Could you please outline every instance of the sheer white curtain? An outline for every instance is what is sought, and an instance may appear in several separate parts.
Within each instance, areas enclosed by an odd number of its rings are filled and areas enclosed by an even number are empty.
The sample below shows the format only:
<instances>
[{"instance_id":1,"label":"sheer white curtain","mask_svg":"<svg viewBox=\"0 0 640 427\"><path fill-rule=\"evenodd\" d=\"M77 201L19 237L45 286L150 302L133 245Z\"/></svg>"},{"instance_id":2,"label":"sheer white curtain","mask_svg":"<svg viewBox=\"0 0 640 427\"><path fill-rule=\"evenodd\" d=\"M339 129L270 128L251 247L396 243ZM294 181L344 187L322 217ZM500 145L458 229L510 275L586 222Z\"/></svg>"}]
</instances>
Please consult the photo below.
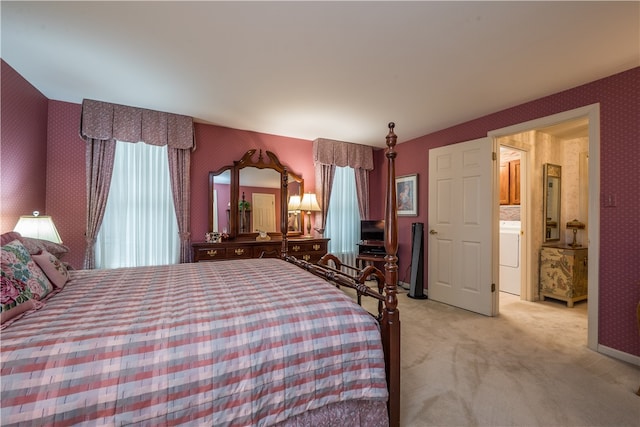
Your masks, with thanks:
<instances>
[{"instance_id":1,"label":"sheer white curtain","mask_svg":"<svg viewBox=\"0 0 640 427\"><path fill-rule=\"evenodd\" d=\"M355 180L355 176L354 169L350 167L336 167L331 194L331 201L328 212L324 237L330 238L328 251L336 256L344 263L352 266L356 265L355 260L357 253L357 244L359 240L360 228L360 219Z\"/></svg>"},{"instance_id":2,"label":"sheer white curtain","mask_svg":"<svg viewBox=\"0 0 640 427\"><path fill-rule=\"evenodd\" d=\"M97 237L96 248L96 268L111 268L179 263L180 241L171 187L168 161L167 146L155 146L143 143L132 143L117 141L116 146L113 174L103 221Z\"/></svg>"}]
</instances>

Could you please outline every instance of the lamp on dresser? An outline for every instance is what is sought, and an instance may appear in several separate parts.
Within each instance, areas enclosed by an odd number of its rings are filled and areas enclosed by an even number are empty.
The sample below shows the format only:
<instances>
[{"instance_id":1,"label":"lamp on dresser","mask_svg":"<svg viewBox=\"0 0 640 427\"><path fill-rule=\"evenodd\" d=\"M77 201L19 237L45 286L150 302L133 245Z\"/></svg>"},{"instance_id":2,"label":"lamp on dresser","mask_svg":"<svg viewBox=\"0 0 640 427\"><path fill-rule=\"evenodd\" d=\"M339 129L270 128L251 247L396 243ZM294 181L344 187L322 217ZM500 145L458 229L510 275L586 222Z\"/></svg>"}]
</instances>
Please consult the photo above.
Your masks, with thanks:
<instances>
[{"instance_id":1,"label":"lamp on dresser","mask_svg":"<svg viewBox=\"0 0 640 427\"><path fill-rule=\"evenodd\" d=\"M300 204L299 208L301 211L305 211L308 217L307 226L307 234L303 237L311 238L311 211L316 212L321 210L317 201L316 195L313 193L305 193Z\"/></svg>"},{"instance_id":2,"label":"lamp on dresser","mask_svg":"<svg viewBox=\"0 0 640 427\"><path fill-rule=\"evenodd\" d=\"M577 232L578 230L582 230L585 228L585 224L576 219L566 223L566 228L572 230L573 232L573 240L571 244L569 245L573 248L580 247L581 245L577 243L577 238L576 240Z\"/></svg>"},{"instance_id":3,"label":"lamp on dresser","mask_svg":"<svg viewBox=\"0 0 640 427\"><path fill-rule=\"evenodd\" d=\"M38 211L34 211L32 215L22 215L13 230L26 237L36 238L51 241L55 243L62 243L60 236L52 220L51 216L41 215Z\"/></svg>"},{"instance_id":4,"label":"lamp on dresser","mask_svg":"<svg viewBox=\"0 0 640 427\"><path fill-rule=\"evenodd\" d=\"M299 224L300 209L301 197L298 195L291 195L289 199L288 206L288 212L289 216L288 223L288 227L289 231L301 231Z\"/></svg>"}]
</instances>

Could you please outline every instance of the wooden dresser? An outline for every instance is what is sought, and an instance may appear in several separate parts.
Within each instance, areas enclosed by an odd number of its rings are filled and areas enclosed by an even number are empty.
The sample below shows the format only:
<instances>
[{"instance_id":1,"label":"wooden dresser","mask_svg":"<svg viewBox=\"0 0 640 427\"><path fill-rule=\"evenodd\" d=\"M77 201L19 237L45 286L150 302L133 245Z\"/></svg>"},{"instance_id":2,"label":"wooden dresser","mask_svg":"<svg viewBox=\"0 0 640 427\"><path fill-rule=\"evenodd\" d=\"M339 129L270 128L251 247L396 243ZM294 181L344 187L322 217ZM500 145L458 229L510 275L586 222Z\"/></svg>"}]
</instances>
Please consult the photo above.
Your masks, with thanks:
<instances>
[{"instance_id":1,"label":"wooden dresser","mask_svg":"<svg viewBox=\"0 0 640 427\"><path fill-rule=\"evenodd\" d=\"M281 252L282 241L278 240L260 241L245 240L241 241L233 241L217 243L210 243L200 242L192 244L193 256L193 262L224 260L244 258L275 257L279 257ZM323 256L327 253L328 243L329 239L323 238L298 238L294 239L288 239L288 254L312 263L316 263Z\"/></svg>"},{"instance_id":2,"label":"wooden dresser","mask_svg":"<svg viewBox=\"0 0 640 427\"><path fill-rule=\"evenodd\" d=\"M577 247L563 246L542 246L540 254L540 296L543 301L546 297L566 301L568 307L573 307L574 302L587 299L588 293L588 249L584 247Z\"/></svg>"}]
</instances>

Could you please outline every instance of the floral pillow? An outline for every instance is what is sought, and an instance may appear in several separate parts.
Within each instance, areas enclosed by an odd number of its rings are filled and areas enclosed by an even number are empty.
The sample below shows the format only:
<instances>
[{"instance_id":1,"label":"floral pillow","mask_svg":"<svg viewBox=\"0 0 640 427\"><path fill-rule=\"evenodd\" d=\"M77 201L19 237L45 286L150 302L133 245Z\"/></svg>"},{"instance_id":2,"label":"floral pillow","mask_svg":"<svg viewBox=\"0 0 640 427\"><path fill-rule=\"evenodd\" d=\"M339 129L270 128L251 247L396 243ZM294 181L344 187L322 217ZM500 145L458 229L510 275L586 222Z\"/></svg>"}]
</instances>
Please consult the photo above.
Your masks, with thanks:
<instances>
[{"instance_id":1,"label":"floral pillow","mask_svg":"<svg viewBox=\"0 0 640 427\"><path fill-rule=\"evenodd\" d=\"M19 240L15 240L1 247L1 269L3 274L7 276L10 280L15 279L26 284L32 294L33 299L38 300L42 299L53 290L53 286L47 277L34 261L28 251Z\"/></svg>"},{"instance_id":2,"label":"floral pillow","mask_svg":"<svg viewBox=\"0 0 640 427\"><path fill-rule=\"evenodd\" d=\"M9 320L14 320L27 311L40 308L43 304L32 299L32 293L25 283L10 277L3 271L1 273L0 296L0 322L3 328L9 325Z\"/></svg>"},{"instance_id":3,"label":"floral pillow","mask_svg":"<svg viewBox=\"0 0 640 427\"><path fill-rule=\"evenodd\" d=\"M60 289L64 287L69 278L69 274L65 265L53 255L47 251L43 250L40 254L32 255L32 259L35 261L55 287Z\"/></svg>"}]
</instances>

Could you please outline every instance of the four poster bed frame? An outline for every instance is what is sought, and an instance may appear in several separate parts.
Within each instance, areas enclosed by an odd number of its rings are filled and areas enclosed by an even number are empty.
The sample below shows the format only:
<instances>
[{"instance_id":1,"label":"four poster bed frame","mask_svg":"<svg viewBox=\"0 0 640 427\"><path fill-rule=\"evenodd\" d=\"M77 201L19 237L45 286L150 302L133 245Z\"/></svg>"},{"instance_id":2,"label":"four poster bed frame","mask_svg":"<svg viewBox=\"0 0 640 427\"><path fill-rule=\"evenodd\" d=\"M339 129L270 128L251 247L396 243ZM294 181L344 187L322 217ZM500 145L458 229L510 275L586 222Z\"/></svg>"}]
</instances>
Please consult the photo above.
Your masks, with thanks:
<instances>
[{"instance_id":1,"label":"four poster bed frame","mask_svg":"<svg viewBox=\"0 0 640 427\"><path fill-rule=\"evenodd\" d=\"M28 249L24 237L2 234L2 281L3 291L0 402L3 425L209 425L224 426L275 425L282 427L326 425L373 427L400 426L400 328L397 293L397 223L395 181L396 136L391 122L386 140L387 184L385 219L385 273L369 265L362 271L344 266L330 254L314 265L287 255L287 203L282 203L282 249L280 258L240 259L146 267L66 271L55 256ZM354 302L353 297L332 285L355 289L358 302L365 296L377 301L378 311L372 315ZM22 293L11 305L5 303L9 288ZM378 290L370 289L364 282L372 276L378 283ZM287 195L287 173L283 174L283 195ZM16 308L21 310L9 321L3 319Z\"/></svg>"}]
</instances>

